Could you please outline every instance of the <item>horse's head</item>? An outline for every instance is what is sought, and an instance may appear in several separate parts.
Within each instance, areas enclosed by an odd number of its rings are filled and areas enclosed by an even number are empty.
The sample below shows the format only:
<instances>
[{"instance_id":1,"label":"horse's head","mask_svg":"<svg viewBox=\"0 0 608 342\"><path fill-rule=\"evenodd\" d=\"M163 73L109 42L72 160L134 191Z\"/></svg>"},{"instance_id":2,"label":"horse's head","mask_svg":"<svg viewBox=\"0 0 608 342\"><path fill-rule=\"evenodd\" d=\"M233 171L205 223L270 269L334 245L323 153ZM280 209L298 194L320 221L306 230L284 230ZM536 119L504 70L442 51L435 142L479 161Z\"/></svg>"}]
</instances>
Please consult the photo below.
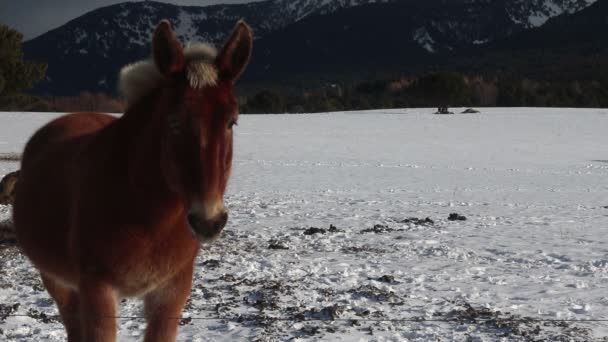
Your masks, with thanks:
<instances>
[{"instance_id":1,"label":"horse's head","mask_svg":"<svg viewBox=\"0 0 608 342\"><path fill-rule=\"evenodd\" d=\"M154 65L162 78L160 90L153 101L161 106L166 106L167 110L161 110L162 168L164 177L170 188L182 198L187 221L194 235L203 242L217 238L227 222L228 214L224 204L224 195L231 169L233 150L233 130L238 118L238 102L233 93L234 84L244 70L250 58L253 38L251 30L242 20L238 23L223 48L218 52L204 44L184 48L174 34L168 21L162 21L155 30L153 41L153 53Z\"/></svg>"}]
</instances>

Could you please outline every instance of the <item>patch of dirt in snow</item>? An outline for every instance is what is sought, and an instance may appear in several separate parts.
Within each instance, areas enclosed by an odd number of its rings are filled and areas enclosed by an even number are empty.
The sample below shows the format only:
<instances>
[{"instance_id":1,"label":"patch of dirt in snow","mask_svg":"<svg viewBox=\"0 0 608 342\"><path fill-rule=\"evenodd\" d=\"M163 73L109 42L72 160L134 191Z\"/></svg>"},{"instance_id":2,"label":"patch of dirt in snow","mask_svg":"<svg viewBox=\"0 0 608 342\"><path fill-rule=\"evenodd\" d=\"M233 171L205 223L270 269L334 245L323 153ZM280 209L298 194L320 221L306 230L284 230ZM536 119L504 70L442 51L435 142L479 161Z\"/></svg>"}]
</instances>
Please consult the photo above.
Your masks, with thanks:
<instances>
[{"instance_id":1,"label":"patch of dirt in snow","mask_svg":"<svg viewBox=\"0 0 608 342\"><path fill-rule=\"evenodd\" d=\"M214 327L199 317L215 317L231 331L239 331L255 341L274 341L290 339L331 339L336 336L390 336L397 332L416 340L442 336L442 325L452 326L454 338L467 338L489 336L500 339L545 341L588 340L593 338L592 330L573 322L538 322L533 318L473 305L461 300L438 300L428 292L435 280L431 277L394 271L373 276L371 270L360 272L353 268L354 262L347 264L340 262L336 266L325 269L320 258L327 258L327 248L317 244L333 235L336 240L331 243L343 246L335 250L345 256L352 255L354 261L361 257L390 258L404 251L375 241L362 242L361 238L367 234L397 234L412 226L419 226L436 231L450 228L428 219L389 220L358 232L351 228L339 229L331 223L328 229L311 227L304 229L273 230L269 235L252 232L244 234L228 230L217 244L204 248L197 262L197 268L191 296L186 304L180 324L183 330L200 329L202 325L215 332ZM2 244L0 248L2 262L0 288L26 293L39 299L22 305L13 296L13 301L0 305L0 321L4 326L9 315L19 313L31 320L25 324L30 330L10 324L0 331L0 336L34 336L34 332L42 325L60 326L53 307L34 270L19 267L17 276L10 271L10 264L27 264L15 245ZM417 244L407 241L406 250L421 258L453 258L466 261L474 257L469 252L430 240ZM142 336L143 326L121 321L121 335ZM141 304L123 300L131 316L141 311ZM300 258L282 257L287 248L290 253L301 254ZM603 268L604 264L597 262L595 267ZM308 252L310 263L303 259ZM317 249L321 252L316 258L314 254Z\"/></svg>"},{"instance_id":2,"label":"patch of dirt in snow","mask_svg":"<svg viewBox=\"0 0 608 342\"><path fill-rule=\"evenodd\" d=\"M593 340L592 329L576 322L546 321L541 322L532 317L471 304L457 292L455 299L440 299L452 295L436 283L442 278L441 272L434 274L416 273L410 265L404 273L399 268L380 267L375 271L366 265L371 260L397 260L407 255L419 259L449 259L467 262L478 260L475 252L443 243L436 238L450 226L428 219L387 220L383 223L359 231L350 227L339 229L331 223L328 228L271 229L263 233L259 231L237 232L229 229L218 243L204 247L199 257L191 296L186 304L180 324L183 333L202 331L213 333L230 332L254 341L305 340L331 339L340 336L359 336L372 339L393 336L421 341L449 336L455 339L481 338L545 341ZM55 309L43 288L36 272L32 270L14 245L2 244L0 248L2 264L0 286L3 299L8 300L0 306L0 336L29 338L45 326L51 327L45 338L60 340L64 337L56 331L61 328ZM404 239L370 240L364 237L374 234L380 237L396 236L414 226L431 234L426 239L413 241ZM143 335L144 324L120 321L120 335L128 340L136 340ZM130 300L122 303L126 308L126 315L138 315L141 311L141 303ZM9 324L11 314L22 314L26 323ZM19 302L17 293L33 297L24 303ZM605 263L598 261L587 267L605 268ZM475 269L474 274L482 275L483 271ZM199 318L214 317L211 321Z\"/></svg>"},{"instance_id":3,"label":"patch of dirt in snow","mask_svg":"<svg viewBox=\"0 0 608 342\"><path fill-rule=\"evenodd\" d=\"M456 331L463 331L469 333L473 333L471 326L479 332L493 335L497 338L503 338L512 341L517 341L521 340L526 341L590 341L594 339L592 329L578 325L574 322L554 320L556 321L542 321L529 317L524 317L507 312L495 311L487 308L479 307L475 307L466 302L458 303L456 308L446 313L436 312L434 316L457 322Z\"/></svg>"}]
</instances>

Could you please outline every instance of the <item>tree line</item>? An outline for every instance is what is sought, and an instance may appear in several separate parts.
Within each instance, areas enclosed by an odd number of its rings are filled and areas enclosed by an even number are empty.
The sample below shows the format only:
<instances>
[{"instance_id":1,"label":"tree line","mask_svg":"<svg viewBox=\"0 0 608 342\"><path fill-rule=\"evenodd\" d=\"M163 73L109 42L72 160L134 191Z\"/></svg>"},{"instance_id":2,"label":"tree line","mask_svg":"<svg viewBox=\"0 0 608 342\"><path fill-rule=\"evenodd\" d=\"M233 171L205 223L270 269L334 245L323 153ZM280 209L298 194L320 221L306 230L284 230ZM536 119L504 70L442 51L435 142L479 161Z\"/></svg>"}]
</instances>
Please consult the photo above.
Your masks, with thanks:
<instances>
[{"instance_id":1,"label":"tree line","mask_svg":"<svg viewBox=\"0 0 608 342\"><path fill-rule=\"evenodd\" d=\"M608 77L601 71L596 78L564 79L541 80L515 76L511 74L495 76L487 73L483 76L474 76L448 71L435 71L423 75L370 81L331 83L310 89L302 88L298 90L268 87L240 98L241 112L254 114L265 113L297 113L360 110L384 108L431 107L493 106L510 107L526 106L535 107L608 107ZM125 103L122 99L109 95L84 92L77 96L42 98L28 95L27 91L37 82L44 79L47 68L45 64L23 61L22 34L4 25L0 25L0 111L56 111L60 112L83 111L123 112Z\"/></svg>"},{"instance_id":2,"label":"tree line","mask_svg":"<svg viewBox=\"0 0 608 342\"><path fill-rule=\"evenodd\" d=\"M266 89L247 97L243 100L242 113L291 113L359 110L383 108L434 107L444 106L461 107L479 106L484 107L608 107L608 80L543 81L510 76L494 77L469 76L453 72L435 72L417 77L403 78L351 84L333 84L310 91L303 91L299 93L284 93L275 89Z\"/></svg>"}]
</instances>

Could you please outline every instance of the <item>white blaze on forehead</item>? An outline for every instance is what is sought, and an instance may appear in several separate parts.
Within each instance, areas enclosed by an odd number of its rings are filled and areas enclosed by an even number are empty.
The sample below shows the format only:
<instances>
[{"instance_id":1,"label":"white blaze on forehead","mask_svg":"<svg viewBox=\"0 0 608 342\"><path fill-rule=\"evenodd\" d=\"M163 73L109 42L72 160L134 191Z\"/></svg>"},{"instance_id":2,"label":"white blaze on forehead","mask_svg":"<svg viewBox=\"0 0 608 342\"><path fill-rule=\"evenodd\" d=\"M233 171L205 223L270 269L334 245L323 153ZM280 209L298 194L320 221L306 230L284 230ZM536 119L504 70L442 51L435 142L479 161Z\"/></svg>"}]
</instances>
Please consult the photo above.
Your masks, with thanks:
<instances>
[{"instance_id":1,"label":"white blaze on forehead","mask_svg":"<svg viewBox=\"0 0 608 342\"><path fill-rule=\"evenodd\" d=\"M215 66L211 64L203 62L190 62L187 68L187 76L189 83L191 87L196 89L200 89L208 85L216 85L218 77L218 72Z\"/></svg>"},{"instance_id":2,"label":"white blaze on forehead","mask_svg":"<svg viewBox=\"0 0 608 342\"><path fill-rule=\"evenodd\" d=\"M163 79L163 76L152 60L146 60L127 65L121 69L119 79L119 91L125 98L129 107L159 85ZM215 59L217 55L217 51L212 47L205 44L197 43L186 47L184 51L186 62L186 76L191 87L196 89L200 89L206 86L212 86L217 84L218 78L218 71L215 65Z\"/></svg>"},{"instance_id":3,"label":"white blaze on forehead","mask_svg":"<svg viewBox=\"0 0 608 342\"><path fill-rule=\"evenodd\" d=\"M187 77L191 87L197 89L210 85L216 85L218 80L218 71L215 65L215 61L217 54L216 49L204 44L195 44L187 47L185 53L187 64Z\"/></svg>"}]
</instances>

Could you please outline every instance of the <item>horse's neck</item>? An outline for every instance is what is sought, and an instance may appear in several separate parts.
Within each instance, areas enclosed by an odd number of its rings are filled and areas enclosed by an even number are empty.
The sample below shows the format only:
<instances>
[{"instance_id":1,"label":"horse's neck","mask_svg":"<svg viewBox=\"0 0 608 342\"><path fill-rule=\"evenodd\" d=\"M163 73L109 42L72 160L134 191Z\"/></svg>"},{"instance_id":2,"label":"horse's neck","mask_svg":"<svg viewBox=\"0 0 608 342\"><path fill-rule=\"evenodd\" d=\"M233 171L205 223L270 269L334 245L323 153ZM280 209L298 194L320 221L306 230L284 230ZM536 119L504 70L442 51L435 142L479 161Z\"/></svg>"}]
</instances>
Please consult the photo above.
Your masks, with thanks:
<instances>
[{"instance_id":1,"label":"horse's neck","mask_svg":"<svg viewBox=\"0 0 608 342\"><path fill-rule=\"evenodd\" d=\"M125 144L123 151L126 151L125 166L125 176L131 200L150 210L155 210L160 213L164 210L174 212L178 206L176 194L171 191L162 173L161 138L160 128L161 121L156 113L127 112L122 119L120 133Z\"/></svg>"}]
</instances>

